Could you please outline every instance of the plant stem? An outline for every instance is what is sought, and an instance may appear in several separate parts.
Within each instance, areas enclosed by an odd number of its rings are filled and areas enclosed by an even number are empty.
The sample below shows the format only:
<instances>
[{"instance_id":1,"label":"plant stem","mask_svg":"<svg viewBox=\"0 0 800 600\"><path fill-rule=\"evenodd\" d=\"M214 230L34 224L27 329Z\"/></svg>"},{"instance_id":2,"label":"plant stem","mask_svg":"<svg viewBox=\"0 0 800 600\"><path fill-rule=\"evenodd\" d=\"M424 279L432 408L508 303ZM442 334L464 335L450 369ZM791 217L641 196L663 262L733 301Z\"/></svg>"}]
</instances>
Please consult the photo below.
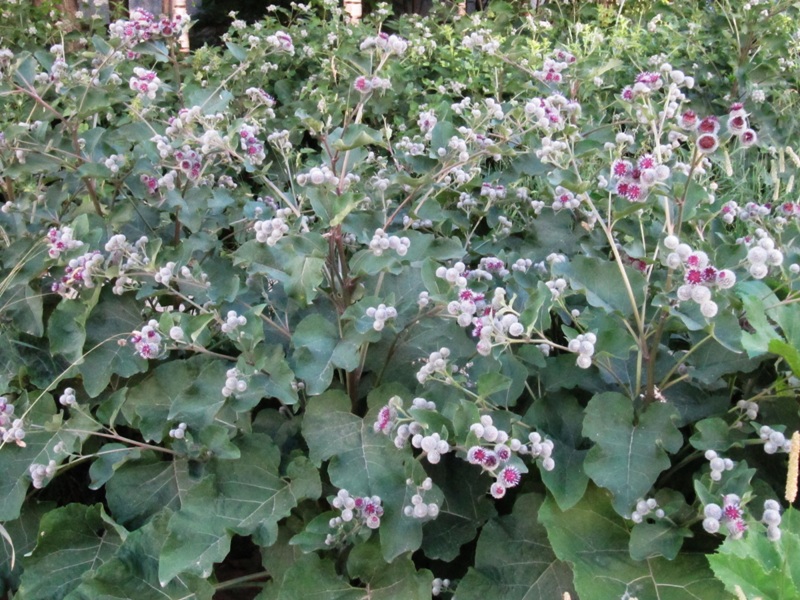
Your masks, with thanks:
<instances>
[{"instance_id":1,"label":"plant stem","mask_svg":"<svg viewBox=\"0 0 800 600\"><path fill-rule=\"evenodd\" d=\"M267 571L263 571L238 577L218 583L214 587L216 591L246 587L262 587L265 582L257 583L260 580L271 579L271 575Z\"/></svg>"}]
</instances>

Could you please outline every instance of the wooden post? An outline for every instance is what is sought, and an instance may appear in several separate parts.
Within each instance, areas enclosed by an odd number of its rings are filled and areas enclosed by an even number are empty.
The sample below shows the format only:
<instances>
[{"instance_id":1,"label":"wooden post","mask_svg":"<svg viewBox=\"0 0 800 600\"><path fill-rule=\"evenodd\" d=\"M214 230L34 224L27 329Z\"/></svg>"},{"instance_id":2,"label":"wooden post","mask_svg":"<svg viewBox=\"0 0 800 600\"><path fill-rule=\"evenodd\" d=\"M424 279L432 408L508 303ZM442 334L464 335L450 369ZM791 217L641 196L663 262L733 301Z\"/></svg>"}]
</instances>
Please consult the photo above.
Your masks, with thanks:
<instances>
[{"instance_id":1,"label":"wooden post","mask_svg":"<svg viewBox=\"0 0 800 600\"><path fill-rule=\"evenodd\" d=\"M162 0L162 13L173 19L179 15L184 20L188 20L187 0ZM180 46L181 52L188 53L190 49L188 30L184 30L180 39Z\"/></svg>"},{"instance_id":2,"label":"wooden post","mask_svg":"<svg viewBox=\"0 0 800 600\"><path fill-rule=\"evenodd\" d=\"M361 0L344 0L344 9L348 16L348 21L354 23L360 21L362 17L363 13L363 6Z\"/></svg>"}]
</instances>

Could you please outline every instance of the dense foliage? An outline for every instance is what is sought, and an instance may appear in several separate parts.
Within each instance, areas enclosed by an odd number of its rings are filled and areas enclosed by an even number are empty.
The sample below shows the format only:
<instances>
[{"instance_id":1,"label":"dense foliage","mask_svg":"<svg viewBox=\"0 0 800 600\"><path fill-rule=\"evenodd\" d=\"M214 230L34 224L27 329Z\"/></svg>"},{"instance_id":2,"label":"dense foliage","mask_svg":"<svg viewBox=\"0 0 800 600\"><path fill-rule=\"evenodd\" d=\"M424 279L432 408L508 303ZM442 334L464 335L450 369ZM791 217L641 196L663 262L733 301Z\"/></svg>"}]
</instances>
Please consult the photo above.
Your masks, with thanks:
<instances>
[{"instance_id":1,"label":"dense foliage","mask_svg":"<svg viewBox=\"0 0 800 600\"><path fill-rule=\"evenodd\" d=\"M393 18L381 7L361 23L348 24L336 3L293 4L252 25L235 19L221 46L180 55L176 37L186 25L137 11L108 25L90 15L70 26L23 2L5 2L0 23L0 262L0 523L0 592L18 599L207 598L255 582L259 599L561 598L649 598L797 597L800 519L793 508L800 437L797 390L800 380L800 202L795 191L800 36L795 5L753 0L746 4L678 2L616 6L553 3L531 8L493 2L487 11L460 18L444 6L429 16ZM230 570L244 548L259 564Z\"/></svg>"}]
</instances>

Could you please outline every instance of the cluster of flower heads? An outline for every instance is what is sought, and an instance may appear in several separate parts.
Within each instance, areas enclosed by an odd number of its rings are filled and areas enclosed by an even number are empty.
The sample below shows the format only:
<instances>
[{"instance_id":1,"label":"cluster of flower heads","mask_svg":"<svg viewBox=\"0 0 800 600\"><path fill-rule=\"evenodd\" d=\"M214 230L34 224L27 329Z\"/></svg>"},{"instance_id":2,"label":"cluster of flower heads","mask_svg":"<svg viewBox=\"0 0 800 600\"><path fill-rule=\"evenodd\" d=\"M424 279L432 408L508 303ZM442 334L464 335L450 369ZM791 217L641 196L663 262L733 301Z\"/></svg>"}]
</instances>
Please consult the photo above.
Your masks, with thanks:
<instances>
[{"instance_id":1,"label":"cluster of flower heads","mask_svg":"<svg viewBox=\"0 0 800 600\"><path fill-rule=\"evenodd\" d=\"M741 500L739 496L735 494L728 494L723 497L723 502L722 506L715 503L707 504L704 508L704 519L702 523L703 528L708 532L713 534L718 532L723 524L732 539L740 539L748 527L744 519L744 509L740 505Z\"/></svg>"},{"instance_id":2,"label":"cluster of flower heads","mask_svg":"<svg viewBox=\"0 0 800 600\"><path fill-rule=\"evenodd\" d=\"M668 235L664 241L665 247L671 251L666 258L666 265L672 269L682 268L684 272L684 283L677 289L677 298L682 301L693 301L700 305L701 313L707 318L712 318L717 314L718 306L711 298L711 288L728 289L736 283L736 275L729 269L718 269L710 264L710 260L706 252L694 250L687 244L680 242L676 235Z\"/></svg>"},{"instance_id":3,"label":"cluster of flower heads","mask_svg":"<svg viewBox=\"0 0 800 600\"><path fill-rule=\"evenodd\" d=\"M129 19L121 19L109 24L109 34L112 39L120 39L126 46L132 46L144 42L159 39L172 39L180 37L184 28L190 23L185 15L178 14L172 19L164 17L158 19L151 13L143 9L139 8L131 10Z\"/></svg>"},{"instance_id":4,"label":"cluster of flower heads","mask_svg":"<svg viewBox=\"0 0 800 600\"><path fill-rule=\"evenodd\" d=\"M563 80L562 72L571 64L576 63L576 57L567 51L561 50L556 50L549 56L545 58L542 69L533 72L534 77L545 83L561 83Z\"/></svg>"},{"instance_id":5,"label":"cluster of flower heads","mask_svg":"<svg viewBox=\"0 0 800 600\"><path fill-rule=\"evenodd\" d=\"M376 229L372 239L369 243L369 247L372 253L376 256L380 256L386 251L390 249L395 251L401 257L406 255L410 246L410 241L408 237L401 237L394 235L389 235L381 228Z\"/></svg>"},{"instance_id":6,"label":"cluster of flower heads","mask_svg":"<svg viewBox=\"0 0 800 600\"><path fill-rule=\"evenodd\" d=\"M232 368L226 371L226 380L221 392L223 397L227 398L237 393L242 393L246 391L248 386L247 381L243 379L240 371L236 368Z\"/></svg>"},{"instance_id":7,"label":"cluster of flower heads","mask_svg":"<svg viewBox=\"0 0 800 600\"><path fill-rule=\"evenodd\" d=\"M586 369L590 367L592 363L592 357L595 351L595 346L597 339L594 333L589 332L584 334L579 334L568 342L568 351L578 354L576 361L577 366L581 368Z\"/></svg>"},{"instance_id":8,"label":"cluster of flower heads","mask_svg":"<svg viewBox=\"0 0 800 600\"><path fill-rule=\"evenodd\" d=\"M269 246L273 246L289 232L289 226L287 222L287 218L291 212L290 209L276 209L274 218L256 221L253 226L256 236L258 242L265 243Z\"/></svg>"},{"instance_id":9,"label":"cluster of flower heads","mask_svg":"<svg viewBox=\"0 0 800 600\"><path fill-rule=\"evenodd\" d=\"M55 259L59 258L62 253L79 247L83 245L82 241L74 239L74 233L72 228L68 226L64 226L60 228L52 228L48 231L47 240L49 246L48 251L49 258Z\"/></svg>"},{"instance_id":10,"label":"cluster of flower heads","mask_svg":"<svg viewBox=\"0 0 800 600\"><path fill-rule=\"evenodd\" d=\"M279 31L268 36L264 39L272 48L279 52L285 53L294 56L295 50L292 37L284 31Z\"/></svg>"},{"instance_id":11,"label":"cluster of flower heads","mask_svg":"<svg viewBox=\"0 0 800 600\"><path fill-rule=\"evenodd\" d=\"M431 477L426 477L419 486L415 486L412 479L407 479L407 486L413 486L415 491L410 500L410 504L406 505L403 510L405 516L420 519L435 519L439 513L439 506L434 502L425 503L424 494L432 489L433 483Z\"/></svg>"},{"instance_id":12,"label":"cluster of flower heads","mask_svg":"<svg viewBox=\"0 0 800 600\"><path fill-rule=\"evenodd\" d=\"M787 438L784 433L776 430L769 426L765 425L760 427L759 432L759 436L762 441L764 441L764 451L768 454L774 454L778 452L783 452L788 453L791 449L791 438Z\"/></svg>"},{"instance_id":13,"label":"cluster of flower heads","mask_svg":"<svg viewBox=\"0 0 800 600\"><path fill-rule=\"evenodd\" d=\"M85 287L89 288L94 287L94 283L92 279L93 272L103 265L105 259L99 251L93 251L76 258L70 259L64 270L64 275L58 280L53 283L51 287L52 291L68 299L72 299L76 298L81 287Z\"/></svg>"},{"instance_id":14,"label":"cluster of flower heads","mask_svg":"<svg viewBox=\"0 0 800 600\"><path fill-rule=\"evenodd\" d=\"M576 196L574 193L561 186L557 186L554 191L554 196L552 206L553 212L558 212L561 210L574 210L580 207L581 203L581 198Z\"/></svg>"},{"instance_id":15,"label":"cluster of flower heads","mask_svg":"<svg viewBox=\"0 0 800 600\"><path fill-rule=\"evenodd\" d=\"M47 465L36 463L32 463L29 467L29 474L31 478L33 487L37 489L42 489L46 485L48 480L52 478L55 474L57 469L57 465L55 460L50 460Z\"/></svg>"},{"instance_id":16,"label":"cluster of flower heads","mask_svg":"<svg viewBox=\"0 0 800 600\"><path fill-rule=\"evenodd\" d=\"M650 96L653 92L662 88L664 84L661 72L641 72L635 77L633 85L624 87L621 93L621 98L626 101L631 102L638 98Z\"/></svg>"},{"instance_id":17,"label":"cluster of flower heads","mask_svg":"<svg viewBox=\"0 0 800 600\"><path fill-rule=\"evenodd\" d=\"M24 439L26 435L22 418L14 418L15 407L4 396L0 396L0 439L4 445L12 442L21 447L25 447Z\"/></svg>"},{"instance_id":18,"label":"cluster of flower heads","mask_svg":"<svg viewBox=\"0 0 800 600\"><path fill-rule=\"evenodd\" d=\"M59 397L59 404L65 407L71 407L77 405L76 393L74 389L70 387L66 387L62 393Z\"/></svg>"},{"instance_id":19,"label":"cluster of flower heads","mask_svg":"<svg viewBox=\"0 0 800 600\"><path fill-rule=\"evenodd\" d=\"M628 160L621 159L617 160L612 164L611 173L615 193L621 197L631 202L644 202L651 188L660 182L664 182L670 178L671 170L667 165L660 163L652 154L646 154L636 159L635 164Z\"/></svg>"},{"instance_id":20,"label":"cluster of flower heads","mask_svg":"<svg viewBox=\"0 0 800 600\"><path fill-rule=\"evenodd\" d=\"M696 135L695 142L697 150L702 154L710 154L716 151L719 146L719 133L721 126L718 116L710 115L701 119L693 110L687 110L678 117L678 124L681 129L692 132ZM734 103L729 110L727 126L728 132L744 147L752 146L758 141L757 134L748 124L747 115L741 103Z\"/></svg>"},{"instance_id":21,"label":"cluster of flower heads","mask_svg":"<svg viewBox=\"0 0 800 600\"><path fill-rule=\"evenodd\" d=\"M524 106L524 113L531 121L533 126L541 132L550 135L564 129L570 118L578 114L581 109L579 102L570 100L559 94L554 94L545 98L537 97L528 100Z\"/></svg>"},{"instance_id":22,"label":"cluster of flower heads","mask_svg":"<svg viewBox=\"0 0 800 600\"><path fill-rule=\"evenodd\" d=\"M391 80L374 75L370 77L359 76L354 80L353 87L355 90L364 95L369 94L374 91L385 91L391 89Z\"/></svg>"},{"instance_id":23,"label":"cluster of flower heads","mask_svg":"<svg viewBox=\"0 0 800 600\"><path fill-rule=\"evenodd\" d=\"M239 131L239 136L241 145L252 164L256 165L260 165L266 157L263 143L256 137L260 129L254 125L243 124Z\"/></svg>"},{"instance_id":24,"label":"cluster of flower heads","mask_svg":"<svg viewBox=\"0 0 800 600\"><path fill-rule=\"evenodd\" d=\"M501 498L505 496L507 489L515 487L521 482L522 472L519 467L511 463L515 453L519 455L528 455L540 460L541 467L549 472L556 466L551 456L554 446L553 441L544 439L538 432L529 433L528 444L515 438L511 438L507 432L496 427L490 415L483 415L478 422L470 425L470 432L476 436L479 443L467 449L466 459L470 464L479 465L496 478L490 487L490 494L495 498Z\"/></svg>"},{"instance_id":25,"label":"cluster of flower heads","mask_svg":"<svg viewBox=\"0 0 800 600\"><path fill-rule=\"evenodd\" d=\"M744 417L750 420L754 420L757 418L759 410L759 406L756 402L744 400L743 399L738 401L736 406L742 413Z\"/></svg>"},{"instance_id":26,"label":"cluster of flower heads","mask_svg":"<svg viewBox=\"0 0 800 600\"><path fill-rule=\"evenodd\" d=\"M633 512L629 518L636 524L644 522L645 518L652 514L655 518L660 519L665 517L665 511L661 508L659 508L657 500L654 498L642 498L637 501Z\"/></svg>"},{"instance_id":27,"label":"cluster of flower heads","mask_svg":"<svg viewBox=\"0 0 800 600\"><path fill-rule=\"evenodd\" d=\"M448 364L448 359L451 353L450 349L446 347L442 347L437 351L432 352L427 359L423 361L423 365L416 374L417 381L423 385L430 377L436 375L441 376L446 383L452 381L452 376L459 368Z\"/></svg>"},{"instance_id":28,"label":"cluster of flower heads","mask_svg":"<svg viewBox=\"0 0 800 600\"><path fill-rule=\"evenodd\" d=\"M361 51L377 51L392 55L402 56L406 51L408 47L408 42L401 37L393 34L389 34L382 32L374 36L367 37L360 45Z\"/></svg>"},{"instance_id":29,"label":"cluster of flower heads","mask_svg":"<svg viewBox=\"0 0 800 600\"><path fill-rule=\"evenodd\" d=\"M425 435L425 425L413 419L403 408L403 400L398 396L393 396L384 407L379 410L378 415L373 427L376 432L388 435L394 434L394 443L397 448L403 448L410 438L412 447L422 450L422 455L432 464L439 463L442 455L449 452L452 448L448 442L437 432ZM435 403L419 397L412 401L411 409L435 411L436 407Z\"/></svg>"},{"instance_id":30,"label":"cluster of flower heads","mask_svg":"<svg viewBox=\"0 0 800 600\"><path fill-rule=\"evenodd\" d=\"M769 499L764 502L764 510L761 521L767 526L767 538L771 541L778 541L781 537L780 525L782 520L780 512L780 504L775 500Z\"/></svg>"},{"instance_id":31,"label":"cluster of flower heads","mask_svg":"<svg viewBox=\"0 0 800 600\"><path fill-rule=\"evenodd\" d=\"M129 85L131 90L135 91L140 98L155 99L157 93L161 86L162 82L155 72L141 67L134 67L134 75L130 78Z\"/></svg>"},{"instance_id":32,"label":"cluster of flower heads","mask_svg":"<svg viewBox=\"0 0 800 600\"><path fill-rule=\"evenodd\" d=\"M720 457L716 451L710 449L705 452L705 457L709 462L711 480L717 482L721 481L724 472L733 470L735 465L732 459Z\"/></svg>"},{"instance_id":33,"label":"cluster of flower heads","mask_svg":"<svg viewBox=\"0 0 800 600\"><path fill-rule=\"evenodd\" d=\"M384 304L380 304L376 307L368 307L366 310L366 316L370 318L374 319L373 325L373 329L377 331L382 331L384 328L387 320L394 319L397 315L397 311L395 307L387 306Z\"/></svg>"},{"instance_id":34,"label":"cluster of flower heads","mask_svg":"<svg viewBox=\"0 0 800 600\"><path fill-rule=\"evenodd\" d=\"M186 422L180 422L176 427L169 430L168 434L170 438L177 439L179 440L184 438L186 434L187 426Z\"/></svg>"},{"instance_id":35,"label":"cluster of flower heads","mask_svg":"<svg viewBox=\"0 0 800 600\"><path fill-rule=\"evenodd\" d=\"M451 582L450 580L446 578L443 579L438 577L433 579L431 593L433 597L438 596L442 593L440 592L449 590Z\"/></svg>"},{"instance_id":36,"label":"cluster of flower heads","mask_svg":"<svg viewBox=\"0 0 800 600\"><path fill-rule=\"evenodd\" d=\"M236 311L232 310L227 312L227 314L225 319L221 326L221 331L224 333L234 333L238 327L243 326L247 323L246 317L237 313Z\"/></svg>"},{"instance_id":37,"label":"cluster of flower heads","mask_svg":"<svg viewBox=\"0 0 800 600\"><path fill-rule=\"evenodd\" d=\"M769 267L782 265L784 258L783 253L777 248L775 242L764 229L756 229L756 237L759 239L753 243L750 237L751 246L748 251L746 258L750 275L755 279L762 279L768 275ZM743 240L746 245L747 240Z\"/></svg>"},{"instance_id":38,"label":"cluster of flower heads","mask_svg":"<svg viewBox=\"0 0 800 600\"><path fill-rule=\"evenodd\" d=\"M346 489L341 489L331 502L332 506L341 511L341 515L330 519L329 526L333 529L337 529L337 534L328 534L325 541L326 545L333 546L343 542L346 537L361 526L365 526L371 529L377 529L380 525L384 510L381 504L381 498L377 496L352 497Z\"/></svg>"},{"instance_id":39,"label":"cluster of flower heads","mask_svg":"<svg viewBox=\"0 0 800 600\"><path fill-rule=\"evenodd\" d=\"M135 330L130 338L130 342L134 344L134 348L136 353L143 358L149 359L158 357L162 351L162 336L158 328L159 326L156 320L152 319L140 330Z\"/></svg>"}]
</instances>

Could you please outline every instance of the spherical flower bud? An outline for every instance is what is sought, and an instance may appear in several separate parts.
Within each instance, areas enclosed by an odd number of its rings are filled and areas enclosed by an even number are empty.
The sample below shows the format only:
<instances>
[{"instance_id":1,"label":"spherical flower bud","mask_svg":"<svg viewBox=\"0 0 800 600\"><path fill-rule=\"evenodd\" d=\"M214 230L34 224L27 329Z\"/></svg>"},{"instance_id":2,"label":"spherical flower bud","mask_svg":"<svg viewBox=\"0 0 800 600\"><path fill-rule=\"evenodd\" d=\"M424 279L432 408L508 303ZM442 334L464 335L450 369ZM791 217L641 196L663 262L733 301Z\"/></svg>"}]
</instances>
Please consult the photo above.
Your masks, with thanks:
<instances>
[{"instance_id":1,"label":"spherical flower bud","mask_svg":"<svg viewBox=\"0 0 800 600\"><path fill-rule=\"evenodd\" d=\"M497 481L507 488L514 487L518 485L521 480L520 470L512 466L506 466L498 473Z\"/></svg>"},{"instance_id":2,"label":"spherical flower bud","mask_svg":"<svg viewBox=\"0 0 800 600\"><path fill-rule=\"evenodd\" d=\"M524 327L521 323L517 322L511 325L508 330L509 335L516 337L521 336L524 332Z\"/></svg>"},{"instance_id":3,"label":"spherical flower bud","mask_svg":"<svg viewBox=\"0 0 800 600\"><path fill-rule=\"evenodd\" d=\"M769 265L777 266L782 264L784 259L783 253L776 249L772 249L767 252L766 263Z\"/></svg>"},{"instance_id":4,"label":"spherical flower bud","mask_svg":"<svg viewBox=\"0 0 800 600\"><path fill-rule=\"evenodd\" d=\"M704 530L708 532L713 534L718 532L720 527L720 522L715 518L707 517L709 518L704 519L702 523Z\"/></svg>"},{"instance_id":5,"label":"spherical flower bud","mask_svg":"<svg viewBox=\"0 0 800 600\"><path fill-rule=\"evenodd\" d=\"M504 497L506 493L506 489L501 483L496 482L491 485L490 490L491 495L496 499L500 499Z\"/></svg>"},{"instance_id":6,"label":"spherical flower bud","mask_svg":"<svg viewBox=\"0 0 800 600\"><path fill-rule=\"evenodd\" d=\"M731 288L735 284L736 280L735 274L729 270L719 270L717 274L716 282L718 287L722 289L727 289Z\"/></svg>"},{"instance_id":7,"label":"spherical flower bud","mask_svg":"<svg viewBox=\"0 0 800 600\"><path fill-rule=\"evenodd\" d=\"M710 289L704 286L691 286L691 296L692 300L700 304L710 301L711 295Z\"/></svg>"},{"instance_id":8,"label":"spherical flower bud","mask_svg":"<svg viewBox=\"0 0 800 600\"><path fill-rule=\"evenodd\" d=\"M552 458L548 456L548 457L543 459L541 463L542 467L545 471L552 471L555 467L555 462Z\"/></svg>"},{"instance_id":9,"label":"spherical flower bud","mask_svg":"<svg viewBox=\"0 0 800 600\"><path fill-rule=\"evenodd\" d=\"M709 300L701 304L700 308L702 313L704 317L708 318L712 318L717 315L718 309L718 305L713 301Z\"/></svg>"},{"instance_id":10,"label":"spherical flower bud","mask_svg":"<svg viewBox=\"0 0 800 600\"><path fill-rule=\"evenodd\" d=\"M668 268L672 269L676 269L680 266L682 262L681 258L677 252L672 252L667 255L666 260L666 264Z\"/></svg>"},{"instance_id":11,"label":"spherical flower bud","mask_svg":"<svg viewBox=\"0 0 800 600\"><path fill-rule=\"evenodd\" d=\"M749 271L751 275L754 279L763 279L768 273L768 267L763 263L757 263L755 264L751 264Z\"/></svg>"},{"instance_id":12,"label":"spherical flower bud","mask_svg":"<svg viewBox=\"0 0 800 600\"><path fill-rule=\"evenodd\" d=\"M719 145L719 139L715 134L707 133L698 137L696 142L698 151L704 154L710 154L716 151Z\"/></svg>"},{"instance_id":13,"label":"spherical flower bud","mask_svg":"<svg viewBox=\"0 0 800 600\"><path fill-rule=\"evenodd\" d=\"M747 256L747 260L752 264L761 264L767 262L767 252L764 248L759 245L756 245L749 249Z\"/></svg>"},{"instance_id":14,"label":"spherical flower bud","mask_svg":"<svg viewBox=\"0 0 800 600\"><path fill-rule=\"evenodd\" d=\"M484 436L483 434L484 439L490 442L496 441L498 436L498 429L492 425L490 425L484 428Z\"/></svg>"},{"instance_id":15,"label":"spherical flower bud","mask_svg":"<svg viewBox=\"0 0 800 600\"><path fill-rule=\"evenodd\" d=\"M590 356L582 354L577 357L576 363L579 368L587 369L591 367L592 363L592 360Z\"/></svg>"},{"instance_id":16,"label":"spherical flower bud","mask_svg":"<svg viewBox=\"0 0 800 600\"><path fill-rule=\"evenodd\" d=\"M671 250L675 250L678 246L680 242L678 237L674 235L668 235L664 240L664 245L667 249Z\"/></svg>"},{"instance_id":17,"label":"spherical flower bud","mask_svg":"<svg viewBox=\"0 0 800 600\"><path fill-rule=\"evenodd\" d=\"M719 457L716 457L710 460L710 468L715 471L723 471L725 468L725 464L723 459Z\"/></svg>"},{"instance_id":18,"label":"spherical flower bud","mask_svg":"<svg viewBox=\"0 0 800 600\"><path fill-rule=\"evenodd\" d=\"M763 514L762 519L763 522L769 525L776 525L780 524L781 520L781 516L778 510L771 509L766 509Z\"/></svg>"}]
</instances>

